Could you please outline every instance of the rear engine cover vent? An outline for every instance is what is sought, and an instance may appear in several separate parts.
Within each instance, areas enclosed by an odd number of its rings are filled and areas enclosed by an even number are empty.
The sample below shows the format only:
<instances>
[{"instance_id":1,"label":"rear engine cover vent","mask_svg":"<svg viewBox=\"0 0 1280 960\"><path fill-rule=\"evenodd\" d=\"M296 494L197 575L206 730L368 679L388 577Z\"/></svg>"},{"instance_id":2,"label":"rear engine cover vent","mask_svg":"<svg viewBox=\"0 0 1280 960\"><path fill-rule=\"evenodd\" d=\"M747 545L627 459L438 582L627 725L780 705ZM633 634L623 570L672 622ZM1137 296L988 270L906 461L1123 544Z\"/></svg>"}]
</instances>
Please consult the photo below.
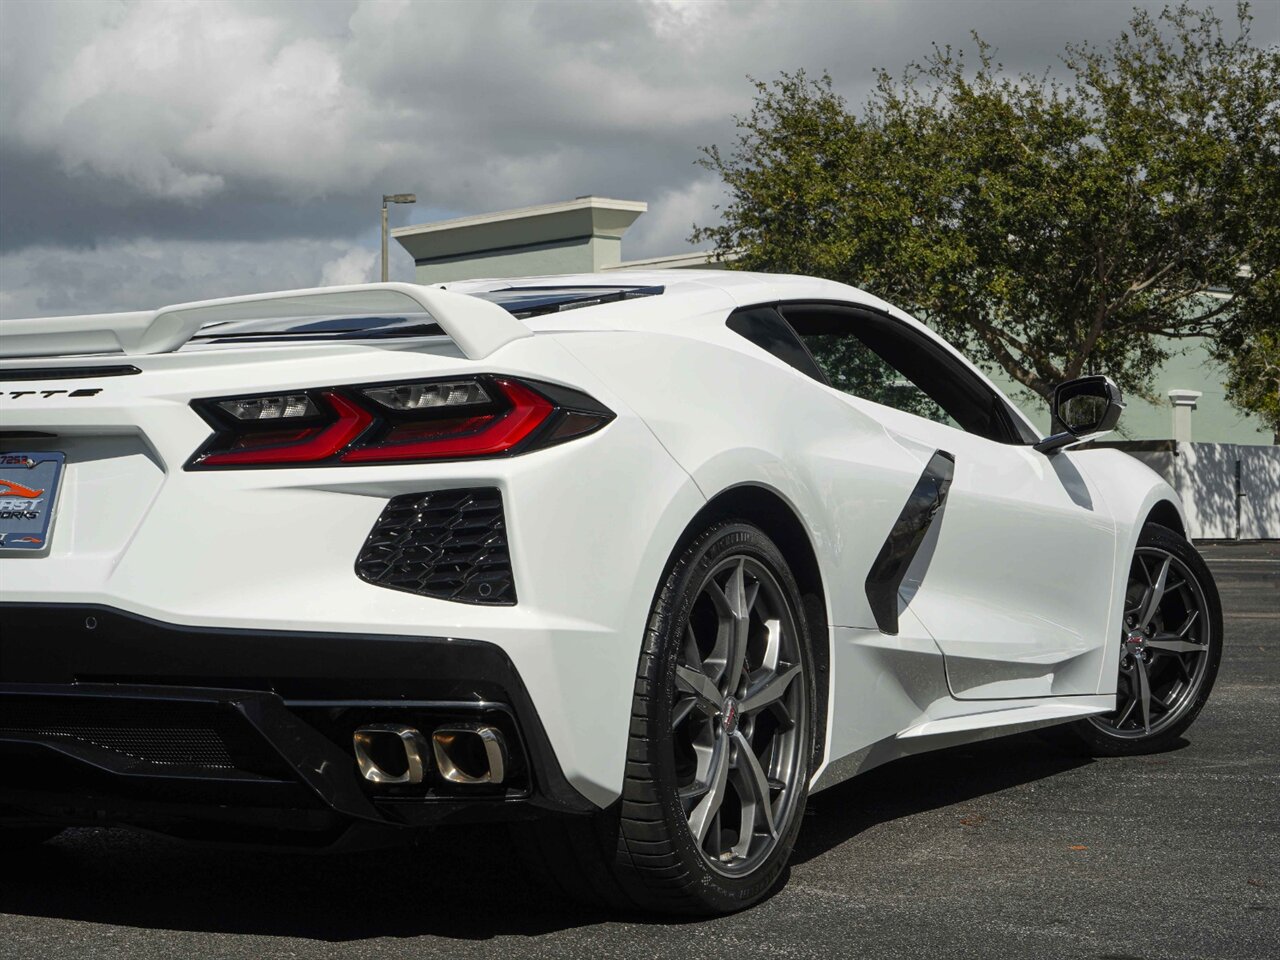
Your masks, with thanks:
<instances>
[{"instance_id":1,"label":"rear engine cover vent","mask_svg":"<svg viewBox=\"0 0 1280 960\"><path fill-rule=\"evenodd\" d=\"M372 529L355 563L356 575L376 585L442 599L475 604L514 605L516 601L501 494L497 488L472 488L403 495L390 500Z\"/></svg>"}]
</instances>

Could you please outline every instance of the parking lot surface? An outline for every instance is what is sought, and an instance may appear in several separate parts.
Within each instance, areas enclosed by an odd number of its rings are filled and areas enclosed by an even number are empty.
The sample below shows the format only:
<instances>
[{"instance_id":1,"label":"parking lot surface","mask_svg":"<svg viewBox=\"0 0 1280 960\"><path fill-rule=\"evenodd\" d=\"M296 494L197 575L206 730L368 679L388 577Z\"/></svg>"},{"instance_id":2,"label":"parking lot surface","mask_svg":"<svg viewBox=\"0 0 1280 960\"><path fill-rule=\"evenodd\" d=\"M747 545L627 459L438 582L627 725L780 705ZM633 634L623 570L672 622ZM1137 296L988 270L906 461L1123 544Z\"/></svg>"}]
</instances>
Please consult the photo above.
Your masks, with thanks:
<instances>
[{"instance_id":1,"label":"parking lot surface","mask_svg":"<svg viewBox=\"0 0 1280 960\"><path fill-rule=\"evenodd\" d=\"M1063 754L1029 734L893 763L812 798L786 886L768 901L738 916L696 922L610 916L566 904L525 880L498 831L456 833L415 849L366 854L314 855L200 848L120 830L74 830L35 853L0 855L0 958L568 957L601 958L912 957L1265 958L1280 952L1280 543L1203 546L1220 586L1226 618L1226 650L1213 698L1180 747L1160 756L1093 761Z\"/></svg>"}]
</instances>

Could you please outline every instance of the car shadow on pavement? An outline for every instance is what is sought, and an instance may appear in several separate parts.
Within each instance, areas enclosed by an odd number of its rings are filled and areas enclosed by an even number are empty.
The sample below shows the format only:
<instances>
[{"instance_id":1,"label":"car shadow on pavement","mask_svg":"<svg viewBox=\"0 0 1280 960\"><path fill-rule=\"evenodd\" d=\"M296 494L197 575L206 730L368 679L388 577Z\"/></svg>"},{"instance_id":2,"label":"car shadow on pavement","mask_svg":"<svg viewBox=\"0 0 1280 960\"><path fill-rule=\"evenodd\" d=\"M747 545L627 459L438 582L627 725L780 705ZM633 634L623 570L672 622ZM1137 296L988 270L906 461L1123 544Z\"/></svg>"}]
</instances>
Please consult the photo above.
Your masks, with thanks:
<instances>
[{"instance_id":1,"label":"car shadow on pavement","mask_svg":"<svg viewBox=\"0 0 1280 960\"><path fill-rule=\"evenodd\" d=\"M332 942L428 935L476 941L503 935L529 936L621 919L615 915L566 903L527 878L513 855L504 829L469 829L436 836L417 846L381 852L312 854L278 850L254 851L192 845L124 830L73 830L38 850L8 854L0 871L0 913L144 928L291 937ZM814 796L792 862L803 863L851 840L869 827L958 803L1065 772L1090 761L1062 753L1034 736L1019 736L899 761ZM671 923L671 918L637 916L627 921Z\"/></svg>"},{"instance_id":2,"label":"car shadow on pavement","mask_svg":"<svg viewBox=\"0 0 1280 960\"><path fill-rule=\"evenodd\" d=\"M827 852L872 827L933 810L968 802L1008 789L1030 784L1094 762L1081 752L1058 746L1033 733L988 740L893 761L814 795L809 801L805 822L790 862L800 865Z\"/></svg>"}]
</instances>

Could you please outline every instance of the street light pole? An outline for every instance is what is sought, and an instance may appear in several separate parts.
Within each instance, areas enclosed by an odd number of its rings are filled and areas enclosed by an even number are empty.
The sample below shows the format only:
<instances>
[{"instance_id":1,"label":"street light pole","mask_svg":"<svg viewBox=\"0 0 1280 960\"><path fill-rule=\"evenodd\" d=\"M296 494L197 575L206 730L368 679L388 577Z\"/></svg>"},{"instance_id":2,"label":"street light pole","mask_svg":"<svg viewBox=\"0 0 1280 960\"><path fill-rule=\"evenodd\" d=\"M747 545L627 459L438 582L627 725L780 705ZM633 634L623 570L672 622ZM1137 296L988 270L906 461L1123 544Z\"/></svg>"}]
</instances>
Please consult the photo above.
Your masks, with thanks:
<instances>
[{"instance_id":1,"label":"street light pole","mask_svg":"<svg viewBox=\"0 0 1280 960\"><path fill-rule=\"evenodd\" d=\"M387 282L389 278L388 255L388 203L411 204L416 203L416 194L402 193L400 194L383 195L381 209L381 282Z\"/></svg>"}]
</instances>

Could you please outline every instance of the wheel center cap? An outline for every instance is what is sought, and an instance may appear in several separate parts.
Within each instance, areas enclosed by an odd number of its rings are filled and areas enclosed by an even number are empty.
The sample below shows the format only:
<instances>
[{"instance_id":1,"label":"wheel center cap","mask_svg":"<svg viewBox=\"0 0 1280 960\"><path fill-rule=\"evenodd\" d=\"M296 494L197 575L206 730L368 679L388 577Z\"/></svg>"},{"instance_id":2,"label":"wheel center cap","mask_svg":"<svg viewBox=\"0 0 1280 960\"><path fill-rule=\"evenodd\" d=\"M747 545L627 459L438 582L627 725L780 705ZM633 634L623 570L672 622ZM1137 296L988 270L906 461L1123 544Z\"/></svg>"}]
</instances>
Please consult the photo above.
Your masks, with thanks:
<instances>
[{"instance_id":1,"label":"wheel center cap","mask_svg":"<svg viewBox=\"0 0 1280 960\"><path fill-rule=\"evenodd\" d=\"M1140 648L1144 646L1146 638L1142 633L1135 633L1126 638L1126 643L1129 647Z\"/></svg>"},{"instance_id":2,"label":"wheel center cap","mask_svg":"<svg viewBox=\"0 0 1280 960\"><path fill-rule=\"evenodd\" d=\"M727 735L732 735L737 729L739 716L738 701L733 697L727 697L724 703L721 712L721 720L723 732Z\"/></svg>"}]
</instances>

